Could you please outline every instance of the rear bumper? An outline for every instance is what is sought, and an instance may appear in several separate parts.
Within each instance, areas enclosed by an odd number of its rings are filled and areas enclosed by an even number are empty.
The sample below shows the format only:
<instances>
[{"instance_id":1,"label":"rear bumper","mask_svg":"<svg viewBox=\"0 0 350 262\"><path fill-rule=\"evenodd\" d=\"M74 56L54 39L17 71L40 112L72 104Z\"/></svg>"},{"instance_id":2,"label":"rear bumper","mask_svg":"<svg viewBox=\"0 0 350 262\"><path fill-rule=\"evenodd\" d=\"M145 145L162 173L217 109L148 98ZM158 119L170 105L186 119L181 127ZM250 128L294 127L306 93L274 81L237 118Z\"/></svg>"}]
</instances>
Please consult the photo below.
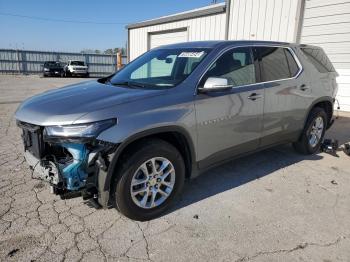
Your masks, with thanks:
<instances>
[{"instance_id":1,"label":"rear bumper","mask_svg":"<svg viewBox=\"0 0 350 262\"><path fill-rule=\"evenodd\" d=\"M334 123L336 119L336 116L334 114L334 106L336 102L336 100L334 97L332 101L333 102L332 104L331 119L329 121L326 129L329 129Z\"/></svg>"}]
</instances>

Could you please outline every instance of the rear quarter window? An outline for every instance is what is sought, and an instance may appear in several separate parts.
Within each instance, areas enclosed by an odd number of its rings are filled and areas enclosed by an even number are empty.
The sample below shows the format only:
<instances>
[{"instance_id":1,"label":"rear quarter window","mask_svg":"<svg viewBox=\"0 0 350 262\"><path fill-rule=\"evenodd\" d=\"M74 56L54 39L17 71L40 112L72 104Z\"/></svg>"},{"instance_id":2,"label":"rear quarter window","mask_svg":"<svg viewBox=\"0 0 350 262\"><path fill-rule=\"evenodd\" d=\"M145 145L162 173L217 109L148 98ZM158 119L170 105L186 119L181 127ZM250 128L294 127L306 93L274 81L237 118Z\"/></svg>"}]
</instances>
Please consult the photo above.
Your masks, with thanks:
<instances>
[{"instance_id":1,"label":"rear quarter window","mask_svg":"<svg viewBox=\"0 0 350 262\"><path fill-rule=\"evenodd\" d=\"M320 73L335 72L335 70L331 62L325 53L321 48L301 48L301 50L305 55L308 59L315 67Z\"/></svg>"}]
</instances>

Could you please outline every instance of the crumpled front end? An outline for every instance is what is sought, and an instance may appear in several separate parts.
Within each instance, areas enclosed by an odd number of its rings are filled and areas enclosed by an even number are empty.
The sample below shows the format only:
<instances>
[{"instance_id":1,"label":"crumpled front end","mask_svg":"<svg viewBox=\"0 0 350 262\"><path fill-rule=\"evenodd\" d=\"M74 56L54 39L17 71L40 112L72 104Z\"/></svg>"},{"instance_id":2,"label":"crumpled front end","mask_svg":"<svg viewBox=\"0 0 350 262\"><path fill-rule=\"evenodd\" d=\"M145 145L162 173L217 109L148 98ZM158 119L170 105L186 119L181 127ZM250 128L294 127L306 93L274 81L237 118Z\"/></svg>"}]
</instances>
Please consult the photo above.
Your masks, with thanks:
<instances>
[{"instance_id":1,"label":"crumpled front end","mask_svg":"<svg viewBox=\"0 0 350 262\"><path fill-rule=\"evenodd\" d=\"M68 153L71 155L71 159L69 162L58 164L59 170L62 175L66 185L67 190L78 190L85 186L88 175L88 161L89 151L85 144L64 143L60 145L69 152Z\"/></svg>"},{"instance_id":2,"label":"crumpled front end","mask_svg":"<svg viewBox=\"0 0 350 262\"><path fill-rule=\"evenodd\" d=\"M101 205L106 206L106 199L101 193L104 183L103 179L100 178L106 171L117 147L115 144L97 140L95 137L80 137L58 136L48 136L44 127L18 121L17 124L23 130L22 135L24 145L25 157L32 170L32 178L39 179L48 182L51 186L52 192L64 198L70 198L82 195L84 199L92 199Z\"/></svg>"}]
</instances>

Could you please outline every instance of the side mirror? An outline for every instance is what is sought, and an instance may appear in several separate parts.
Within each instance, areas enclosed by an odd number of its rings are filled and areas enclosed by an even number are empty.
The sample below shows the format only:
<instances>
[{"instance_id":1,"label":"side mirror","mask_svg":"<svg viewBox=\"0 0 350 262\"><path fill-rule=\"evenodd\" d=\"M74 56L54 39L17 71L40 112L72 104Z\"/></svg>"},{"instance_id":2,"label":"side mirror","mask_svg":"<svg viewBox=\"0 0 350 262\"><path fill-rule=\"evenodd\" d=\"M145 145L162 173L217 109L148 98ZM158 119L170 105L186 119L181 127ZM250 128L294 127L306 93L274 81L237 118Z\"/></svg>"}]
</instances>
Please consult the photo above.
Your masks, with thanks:
<instances>
[{"instance_id":1,"label":"side mirror","mask_svg":"<svg viewBox=\"0 0 350 262\"><path fill-rule=\"evenodd\" d=\"M232 88L234 86L231 84L229 84L229 80L227 78L215 77L209 77L206 81L203 87L199 88L199 91L203 93L212 92L216 92L228 90Z\"/></svg>"}]
</instances>

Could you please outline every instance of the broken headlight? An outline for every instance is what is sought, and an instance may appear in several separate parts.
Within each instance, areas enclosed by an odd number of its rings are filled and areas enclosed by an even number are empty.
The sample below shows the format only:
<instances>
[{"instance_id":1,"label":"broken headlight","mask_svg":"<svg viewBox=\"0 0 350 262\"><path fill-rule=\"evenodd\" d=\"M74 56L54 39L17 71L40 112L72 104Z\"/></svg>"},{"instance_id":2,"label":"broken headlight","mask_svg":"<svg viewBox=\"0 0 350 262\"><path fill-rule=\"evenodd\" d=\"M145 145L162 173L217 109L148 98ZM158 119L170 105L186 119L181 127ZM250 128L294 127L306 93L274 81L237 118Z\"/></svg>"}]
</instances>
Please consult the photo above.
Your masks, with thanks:
<instances>
[{"instance_id":1,"label":"broken headlight","mask_svg":"<svg viewBox=\"0 0 350 262\"><path fill-rule=\"evenodd\" d=\"M64 125L60 126L49 126L45 127L45 135L51 137L64 137L91 138L96 137L103 131L109 128L117 123L117 119L108 119L110 120L106 120L95 122L83 124Z\"/></svg>"}]
</instances>

